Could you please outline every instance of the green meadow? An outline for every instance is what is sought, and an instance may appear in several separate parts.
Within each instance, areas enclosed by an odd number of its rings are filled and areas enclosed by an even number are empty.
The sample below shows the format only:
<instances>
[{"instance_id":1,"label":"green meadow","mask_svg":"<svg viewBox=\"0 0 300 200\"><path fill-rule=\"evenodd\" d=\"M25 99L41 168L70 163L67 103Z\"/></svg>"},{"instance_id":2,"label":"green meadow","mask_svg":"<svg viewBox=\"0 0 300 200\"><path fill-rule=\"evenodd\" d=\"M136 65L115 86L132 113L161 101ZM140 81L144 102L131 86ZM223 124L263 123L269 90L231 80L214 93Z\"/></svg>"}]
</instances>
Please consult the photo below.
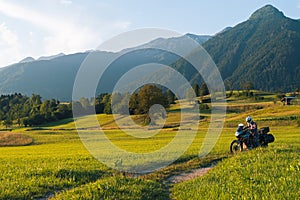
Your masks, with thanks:
<instances>
[{"instance_id":1,"label":"green meadow","mask_svg":"<svg viewBox=\"0 0 300 200\"><path fill-rule=\"evenodd\" d=\"M199 158L199 152L208 128L211 113L207 110L200 113L202 117L198 124L189 124L190 129L180 130L187 134L197 129L196 136L189 147L174 163L150 173L142 174L124 173L106 166L91 155L80 139L73 120L68 119L52 123L39 127L20 128L14 127L10 134L19 133L27 139L31 137L32 141L21 146L12 145L0 147L0 199L298 199L300 195L300 105L284 106L278 102L268 101L270 96L266 95L263 101L255 101L233 97L228 99L225 125L217 142L212 151L208 155ZM156 151L170 143L180 129L177 125L180 120L180 111L177 104L170 108L164 128L152 137L148 138L137 138L128 135L119 129L112 116L103 114L96 116L108 139L117 146L130 152L144 153ZM275 137L275 142L270 144L268 148L259 148L234 155L229 154L229 145L235 138L234 134L238 123L243 123L246 115L251 115L260 127L269 126L272 133ZM212 163L218 163L207 174L184 182L174 184L167 181L171 176L210 165ZM93 123L89 123L92 116L84 116L78 119L81 124L85 124L87 133L97 131ZM134 116L134 120L138 121L139 116ZM109 155L109 150L102 153ZM2 131L0 135L9 133Z\"/></svg>"}]
</instances>

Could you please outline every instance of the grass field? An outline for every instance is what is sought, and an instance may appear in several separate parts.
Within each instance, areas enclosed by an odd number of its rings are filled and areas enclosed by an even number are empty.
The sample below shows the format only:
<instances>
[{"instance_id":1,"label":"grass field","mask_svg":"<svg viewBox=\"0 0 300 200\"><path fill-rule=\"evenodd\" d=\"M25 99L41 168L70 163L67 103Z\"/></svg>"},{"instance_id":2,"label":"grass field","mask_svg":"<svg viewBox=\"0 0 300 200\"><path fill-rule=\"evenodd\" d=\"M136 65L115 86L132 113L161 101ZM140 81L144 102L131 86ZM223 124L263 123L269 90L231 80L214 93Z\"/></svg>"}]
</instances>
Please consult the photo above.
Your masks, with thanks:
<instances>
[{"instance_id":1,"label":"grass field","mask_svg":"<svg viewBox=\"0 0 300 200\"><path fill-rule=\"evenodd\" d=\"M173 198L178 199L299 199L300 193L300 132L294 127L276 127L276 131L274 134L276 138L276 142L267 148L263 148L257 149L234 156L231 156L221 162L205 176L175 185L172 190Z\"/></svg>"},{"instance_id":2,"label":"grass field","mask_svg":"<svg viewBox=\"0 0 300 200\"><path fill-rule=\"evenodd\" d=\"M191 129L198 129L196 137L186 152L174 163L149 174L137 175L119 172L107 167L92 156L85 148L76 132L74 122L70 119L46 125L40 128L15 128L12 133L19 133L33 139L33 144L26 146L0 147L0 199L141 199L297 199L300 195L300 130L296 121L300 115L300 106L283 106L266 101L261 102L262 108L257 108L257 102L247 102L252 108L246 111L234 108L228 111L225 126L217 143L211 152L206 157L198 158L199 151L208 127L209 119L209 114L202 113L208 117L202 120L199 125L192 125ZM106 127L105 134L116 145L132 152L149 152L154 151L168 144L176 135L178 128L174 127L165 128L153 137L144 139L126 135L123 131L117 129L111 115L98 115L101 126ZM234 134L237 123L242 122L247 115L252 115L260 127L270 126L271 132L275 137L275 142L270 144L268 148L260 148L233 156L229 154L229 144L235 138ZM189 181L176 184L171 184L166 181L170 176L208 165L218 160L218 164L207 174ZM175 105L169 114L168 124L173 124L180 120L180 116ZM94 131L89 119L91 115L79 119L86 125L87 131ZM243 101L233 100L228 102L228 106L244 106ZM187 135L190 130L184 130Z\"/></svg>"}]
</instances>

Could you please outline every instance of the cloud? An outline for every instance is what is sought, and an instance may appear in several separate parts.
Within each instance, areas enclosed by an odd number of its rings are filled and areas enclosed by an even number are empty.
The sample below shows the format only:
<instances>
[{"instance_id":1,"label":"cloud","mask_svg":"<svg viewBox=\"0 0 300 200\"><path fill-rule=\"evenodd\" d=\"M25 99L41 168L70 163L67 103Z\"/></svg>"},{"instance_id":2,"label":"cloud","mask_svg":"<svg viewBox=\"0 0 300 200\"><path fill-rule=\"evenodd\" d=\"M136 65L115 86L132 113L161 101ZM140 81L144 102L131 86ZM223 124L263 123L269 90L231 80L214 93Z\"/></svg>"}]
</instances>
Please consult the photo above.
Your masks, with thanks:
<instances>
[{"instance_id":1,"label":"cloud","mask_svg":"<svg viewBox=\"0 0 300 200\"><path fill-rule=\"evenodd\" d=\"M15 62L16 59L20 59L21 54L20 51L21 47L20 46L17 35L10 30L4 22L0 24L0 48L1 52L0 57L0 66L5 66L9 63L11 63Z\"/></svg>"},{"instance_id":2,"label":"cloud","mask_svg":"<svg viewBox=\"0 0 300 200\"><path fill-rule=\"evenodd\" d=\"M14 19L13 23L18 26L21 22L23 26L29 25L22 22L27 22L34 26L29 29L34 29L34 35L28 30L27 38L26 39L23 32L19 37L21 45L11 42L11 46L15 45L18 50L23 44L22 55L31 56L51 55L63 52L67 54L79 52L94 49L102 42L105 37L109 38L113 35L127 30L131 24L129 21L113 19L107 20L101 20L98 16L94 19L92 15L86 18L82 17L80 13L77 13L70 9L64 10L63 14L59 14L59 12L45 12L41 9L34 9L31 7L27 7L22 4L12 3L8 1L4 1L0 0L0 13ZM72 4L72 0L59 0L60 4L68 5ZM17 34L13 40L13 34L10 35L12 41L16 41ZM30 45L30 50L28 47L28 41L35 45ZM10 39L6 39L7 43ZM51 9L51 6L47 9Z\"/></svg>"},{"instance_id":3,"label":"cloud","mask_svg":"<svg viewBox=\"0 0 300 200\"><path fill-rule=\"evenodd\" d=\"M51 54L60 52L71 53L82 50L88 48L91 44L96 38L97 34L87 27L81 26L72 21L68 21L56 16L50 16L40 12L13 4L8 3L6 2L0 1L0 12L10 17L25 21L35 25L47 31L47 34L44 39L44 50L46 54Z\"/></svg>"},{"instance_id":4,"label":"cloud","mask_svg":"<svg viewBox=\"0 0 300 200\"><path fill-rule=\"evenodd\" d=\"M70 0L61 0L60 3L64 5L68 5L72 4L72 1Z\"/></svg>"},{"instance_id":5,"label":"cloud","mask_svg":"<svg viewBox=\"0 0 300 200\"><path fill-rule=\"evenodd\" d=\"M48 29L52 27L56 22L52 19L45 16L39 13L32 10L27 9L23 7L13 4L2 1L0 1L0 12L10 17L27 21L34 24L42 27Z\"/></svg>"},{"instance_id":6,"label":"cloud","mask_svg":"<svg viewBox=\"0 0 300 200\"><path fill-rule=\"evenodd\" d=\"M6 45L13 45L17 44L17 40L18 40L16 35L10 30L8 28L4 22L1 24L0 25L0 44L3 45L3 44Z\"/></svg>"},{"instance_id":7,"label":"cloud","mask_svg":"<svg viewBox=\"0 0 300 200\"><path fill-rule=\"evenodd\" d=\"M115 22L113 26L115 27L113 28L124 30L124 29L128 29L131 24L131 22L127 21L118 21L116 22Z\"/></svg>"}]
</instances>

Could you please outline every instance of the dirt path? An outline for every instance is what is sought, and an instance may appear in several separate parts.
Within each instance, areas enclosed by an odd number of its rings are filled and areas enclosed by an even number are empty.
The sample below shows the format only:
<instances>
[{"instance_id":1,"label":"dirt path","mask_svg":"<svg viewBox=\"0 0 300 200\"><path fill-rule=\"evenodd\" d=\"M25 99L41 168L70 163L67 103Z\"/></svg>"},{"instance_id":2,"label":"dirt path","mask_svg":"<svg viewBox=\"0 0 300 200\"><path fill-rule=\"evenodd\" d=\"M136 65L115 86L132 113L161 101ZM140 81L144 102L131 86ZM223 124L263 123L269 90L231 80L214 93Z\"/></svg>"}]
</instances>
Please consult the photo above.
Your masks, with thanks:
<instances>
[{"instance_id":1,"label":"dirt path","mask_svg":"<svg viewBox=\"0 0 300 200\"><path fill-rule=\"evenodd\" d=\"M169 183L174 184L194 179L194 178L202 176L206 174L212 169L213 169L220 160L214 160L209 166L205 167L203 167L191 170L190 172L185 172L178 174L172 176L167 179L165 183ZM56 190L58 191L48 193L43 197L39 198L35 198L35 200L46 200L50 198L55 196L55 193L60 193L64 190ZM138 177L133 175L132 178L136 177Z\"/></svg>"},{"instance_id":2,"label":"dirt path","mask_svg":"<svg viewBox=\"0 0 300 200\"><path fill-rule=\"evenodd\" d=\"M194 178L202 176L208 173L217 163L216 161L209 166L196 169L192 170L192 171L179 174L175 175L172 176L167 179L168 182L173 183L178 183L189 180L194 179Z\"/></svg>"}]
</instances>

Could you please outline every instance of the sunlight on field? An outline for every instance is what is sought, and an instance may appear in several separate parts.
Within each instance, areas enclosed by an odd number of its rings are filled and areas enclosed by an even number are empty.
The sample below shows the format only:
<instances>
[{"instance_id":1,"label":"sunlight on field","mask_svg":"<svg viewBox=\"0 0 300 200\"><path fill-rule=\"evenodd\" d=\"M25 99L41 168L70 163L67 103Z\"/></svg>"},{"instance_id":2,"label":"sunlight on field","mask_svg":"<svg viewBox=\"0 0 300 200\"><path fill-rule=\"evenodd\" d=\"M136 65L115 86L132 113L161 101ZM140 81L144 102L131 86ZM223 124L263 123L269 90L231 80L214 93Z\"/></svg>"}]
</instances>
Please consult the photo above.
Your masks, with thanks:
<instances>
[{"instance_id":1,"label":"sunlight on field","mask_svg":"<svg viewBox=\"0 0 300 200\"><path fill-rule=\"evenodd\" d=\"M109 168L93 157L85 147L76 131L74 122L69 119L39 127L20 128L12 131L21 133L33 138L33 145L20 147L0 147L0 171L1 175L0 199L27 199L53 196L57 199L82 198L86 199L115 197L116 198L138 198L146 197L160 199L200 199L206 198L219 199L236 198L253 196L260 199L269 197L277 199L286 197L291 199L299 196L300 165L299 161L300 137L299 128L296 121L300 115L300 106L286 106L263 103L263 108L256 109L257 104L253 102L254 109L247 111L233 109L228 111L225 126L219 139L210 154L202 158L198 158L201 147L207 132L210 119L210 111L206 111L198 115L205 116L195 125L188 120L184 122L188 128L182 130L179 124L181 116L176 105L172 106L163 129L159 131L144 128L148 131L153 131L154 135L148 138L134 137L144 135L140 129L134 130L125 126L120 130L114 120L112 115L96 115L105 135L113 145L128 152L139 153L149 153L154 152L168 145L180 130L187 135L196 130L197 134L188 148L176 162L152 173L134 178L130 175L122 175L117 171ZM251 115L258 123L258 127L270 126L270 131L275 137L275 142L270 144L268 148L254 150L234 156L229 155L229 144L235 137L234 135L237 123L243 122L246 115ZM170 191L166 192L169 185L163 184L170 175L207 165L217 160L221 162L205 176L174 185ZM93 116L85 116L77 119L84 127L83 132L90 133L96 133L100 128L90 121ZM110 149L98 148L100 155L108 158L113 155ZM185 143L185 137L181 138L175 146L179 147ZM237 102L229 102L229 108L236 108ZM140 116L133 116L133 120L140 121ZM143 161L143 164L151 163L151 159ZM102 146L100 141L94 140L95 144ZM126 130L131 130L133 135L126 134ZM127 164L114 162L110 165ZM135 166L139 165L141 161L136 160ZM240 106L244 105L240 102Z\"/></svg>"},{"instance_id":2,"label":"sunlight on field","mask_svg":"<svg viewBox=\"0 0 300 200\"><path fill-rule=\"evenodd\" d=\"M96 160L90 156L83 146L78 140L76 133L74 133L73 136L66 138L64 136L56 137L57 143L51 143L51 139L49 144L40 144L23 147L0 148L0 170L1 176L0 195L1 199L29 199L33 197L42 197L47 193L52 191L61 190L65 188L74 187L89 182L94 181L103 175L109 173L108 169ZM42 143L47 142L42 136L40 141L38 137L35 137L37 143ZM48 140L53 135L46 133ZM76 142L70 142L70 140L75 140ZM36 133L33 135L38 135L41 133Z\"/></svg>"},{"instance_id":3,"label":"sunlight on field","mask_svg":"<svg viewBox=\"0 0 300 200\"><path fill-rule=\"evenodd\" d=\"M275 143L269 145L267 149L261 148L248 152L243 153L229 158L219 164L205 176L189 181L178 184L173 189L175 199L232 199L230 198L239 199L239 198L246 199L297 199L300 194L299 190L300 186L300 156L299 152L300 144L300 132L293 127L275 127L273 133L276 139ZM219 145L225 141L222 137L220 142L215 149L217 153L223 150Z\"/></svg>"}]
</instances>

